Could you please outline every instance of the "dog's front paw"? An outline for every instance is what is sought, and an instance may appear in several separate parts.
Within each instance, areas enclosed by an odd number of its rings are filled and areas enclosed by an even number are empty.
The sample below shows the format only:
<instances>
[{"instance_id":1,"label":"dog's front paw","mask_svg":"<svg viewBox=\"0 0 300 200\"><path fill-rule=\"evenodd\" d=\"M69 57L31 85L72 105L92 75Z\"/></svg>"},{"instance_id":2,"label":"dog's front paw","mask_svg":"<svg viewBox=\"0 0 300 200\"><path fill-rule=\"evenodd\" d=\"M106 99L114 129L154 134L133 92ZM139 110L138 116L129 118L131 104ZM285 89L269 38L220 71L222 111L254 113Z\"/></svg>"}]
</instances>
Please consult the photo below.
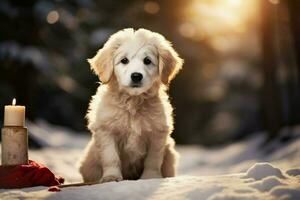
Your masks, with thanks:
<instances>
[{"instance_id":1,"label":"dog's front paw","mask_svg":"<svg viewBox=\"0 0 300 200\"><path fill-rule=\"evenodd\" d=\"M111 182L115 181L118 182L123 180L123 177L118 175L109 175L102 177L102 178L100 182L103 183L107 182Z\"/></svg>"},{"instance_id":2,"label":"dog's front paw","mask_svg":"<svg viewBox=\"0 0 300 200\"><path fill-rule=\"evenodd\" d=\"M158 178L162 178L162 175L160 171L152 170L148 170L144 171L141 177L141 179L147 179Z\"/></svg>"}]
</instances>

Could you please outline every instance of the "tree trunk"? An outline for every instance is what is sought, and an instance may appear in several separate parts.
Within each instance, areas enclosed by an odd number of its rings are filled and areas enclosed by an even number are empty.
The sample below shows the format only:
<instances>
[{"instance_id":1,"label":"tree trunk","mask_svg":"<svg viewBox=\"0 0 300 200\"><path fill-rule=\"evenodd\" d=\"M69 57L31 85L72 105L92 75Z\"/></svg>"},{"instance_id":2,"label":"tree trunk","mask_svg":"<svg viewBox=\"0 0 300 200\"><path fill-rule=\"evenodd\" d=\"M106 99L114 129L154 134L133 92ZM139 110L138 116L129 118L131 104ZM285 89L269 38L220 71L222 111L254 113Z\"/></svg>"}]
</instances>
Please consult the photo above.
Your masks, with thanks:
<instances>
[{"instance_id":1,"label":"tree trunk","mask_svg":"<svg viewBox=\"0 0 300 200\"><path fill-rule=\"evenodd\" d=\"M300 9L300 1L294 0L288 0L286 1L289 12L291 34L293 38L293 42L294 46L296 59L297 68L295 71L298 73L293 75L294 80L292 80L295 85L290 98L291 98L291 112L290 120L289 124L293 126L300 123L300 70L300 17L299 13Z\"/></svg>"},{"instance_id":2,"label":"tree trunk","mask_svg":"<svg viewBox=\"0 0 300 200\"><path fill-rule=\"evenodd\" d=\"M275 26L274 13L275 5L273 5L267 0L261 0L261 25L262 59L263 75L264 81L262 99L263 121L265 129L268 131L269 137L270 139L275 138L277 134L283 123L282 118L281 101L279 93L279 88L276 75L277 69L277 61L275 41L276 34L275 33Z\"/></svg>"}]
</instances>

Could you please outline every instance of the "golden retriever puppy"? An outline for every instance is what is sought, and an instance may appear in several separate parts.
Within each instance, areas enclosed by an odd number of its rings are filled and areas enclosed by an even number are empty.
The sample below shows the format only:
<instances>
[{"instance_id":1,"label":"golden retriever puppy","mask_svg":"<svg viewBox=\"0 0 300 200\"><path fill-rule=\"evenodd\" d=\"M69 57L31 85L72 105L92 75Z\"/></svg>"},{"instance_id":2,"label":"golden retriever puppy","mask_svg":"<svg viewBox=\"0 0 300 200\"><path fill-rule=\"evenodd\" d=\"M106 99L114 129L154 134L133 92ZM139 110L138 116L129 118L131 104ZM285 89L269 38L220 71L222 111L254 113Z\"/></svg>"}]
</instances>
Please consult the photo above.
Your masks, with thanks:
<instances>
[{"instance_id":1,"label":"golden retriever puppy","mask_svg":"<svg viewBox=\"0 0 300 200\"><path fill-rule=\"evenodd\" d=\"M173 127L172 107L169 101L166 91L169 83L181 68L183 63L168 41L162 35L143 29L136 30L130 29L124 29L112 35L103 48L98 51L94 58L88 59L92 69L102 82L90 103L87 115L88 127L92 133L92 137L80 162L79 170L85 182L95 181L106 182L127 179L134 180L140 178L144 179L175 176L176 170L177 153L174 148L174 140L170 137Z\"/></svg>"}]
</instances>

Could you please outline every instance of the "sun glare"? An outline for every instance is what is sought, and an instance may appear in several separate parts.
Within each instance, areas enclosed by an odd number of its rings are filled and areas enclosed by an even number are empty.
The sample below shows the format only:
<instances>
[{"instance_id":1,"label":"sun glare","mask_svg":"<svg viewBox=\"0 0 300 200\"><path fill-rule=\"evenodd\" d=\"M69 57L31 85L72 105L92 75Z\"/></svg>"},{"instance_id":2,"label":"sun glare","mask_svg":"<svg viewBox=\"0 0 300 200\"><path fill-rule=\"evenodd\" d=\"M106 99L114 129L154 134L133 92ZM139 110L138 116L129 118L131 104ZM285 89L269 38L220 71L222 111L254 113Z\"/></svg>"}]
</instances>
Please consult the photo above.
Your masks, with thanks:
<instances>
[{"instance_id":1,"label":"sun glare","mask_svg":"<svg viewBox=\"0 0 300 200\"><path fill-rule=\"evenodd\" d=\"M227 0L228 4L232 6L240 6L241 2L241 0ZM226 2L226 1L225 0L225 2Z\"/></svg>"},{"instance_id":2,"label":"sun glare","mask_svg":"<svg viewBox=\"0 0 300 200\"><path fill-rule=\"evenodd\" d=\"M182 24L178 27L178 31L182 36L199 40L198 35L202 38L206 39L210 37L218 36L221 34L237 34L245 32L251 20L253 21L256 15L257 8L256 4L257 0L195 0L191 1L190 5L186 7Z\"/></svg>"}]
</instances>

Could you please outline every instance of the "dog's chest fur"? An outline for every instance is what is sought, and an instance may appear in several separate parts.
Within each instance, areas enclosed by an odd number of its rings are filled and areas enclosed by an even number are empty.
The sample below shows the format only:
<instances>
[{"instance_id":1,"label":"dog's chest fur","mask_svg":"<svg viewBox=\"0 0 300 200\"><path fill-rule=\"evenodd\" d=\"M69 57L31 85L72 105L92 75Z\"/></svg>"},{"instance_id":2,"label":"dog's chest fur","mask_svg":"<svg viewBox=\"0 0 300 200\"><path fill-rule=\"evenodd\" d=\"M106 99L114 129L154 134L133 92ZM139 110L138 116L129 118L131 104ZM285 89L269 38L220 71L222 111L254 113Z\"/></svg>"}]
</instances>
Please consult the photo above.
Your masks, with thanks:
<instances>
[{"instance_id":1,"label":"dog's chest fur","mask_svg":"<svg viewBox=\"0 0 300 200\"><path fill-rule=\"evenodd\" d=\"M147 153L147 150L151 137L159 137L158 133L163 129L167 127L166 126L163 107L161 105L156 99L153 99L153 102L144 101L139 103L135 102L127 102L122 106L118 107L115 117L114 124L115 131L114 131L116 142L117 143L121 161L123 174L124 177L130 179L138 179L142 172L144 160ZM157 123L153 124L153 119L157 119L160 118L160 119Z\"/></svg>"},{"instance_id":2,"label":"dog's chest fur","mask_svg":"<svg viewBox=\"0 0 300 200\"><path fill-rule=\"evenodd\" d=\"M163 118L163 106L158 110L157 105L153 106L153 102L149 104L147 101L145 101L139 104L135 102L136 103L128 102L118 108L115 116L114 125L117 143L119 144L120 151L127 152L131 154L131 159L135 159L135 155L139 157L146 153L147 144L149 140L157 132L161 129L164 123L161 121L165 121ZM161 118L160 122L153 124L153 118ZM153 112L149 112L150 109Z\"/></svg>"},{"instance_id":3,"label":"dog's chest fur","mask_svg":"<svg viewBox=\"0 0 300 200\"><path fill-rule=\"evenodd\" d=\"M102 134L97 130L108 130L109 134L113 134L117 150L121 160L123 179L139 179L144 167L143 165L150 142L154 142L166 137L173 130L172 108L169 102L167 95L163 90L147 98L139 98L108 92L105 88L101 86L94 97L91 102L89 111L87 117L89 121L88 128L96 134Z\"/></svg>"}]
</instances>

